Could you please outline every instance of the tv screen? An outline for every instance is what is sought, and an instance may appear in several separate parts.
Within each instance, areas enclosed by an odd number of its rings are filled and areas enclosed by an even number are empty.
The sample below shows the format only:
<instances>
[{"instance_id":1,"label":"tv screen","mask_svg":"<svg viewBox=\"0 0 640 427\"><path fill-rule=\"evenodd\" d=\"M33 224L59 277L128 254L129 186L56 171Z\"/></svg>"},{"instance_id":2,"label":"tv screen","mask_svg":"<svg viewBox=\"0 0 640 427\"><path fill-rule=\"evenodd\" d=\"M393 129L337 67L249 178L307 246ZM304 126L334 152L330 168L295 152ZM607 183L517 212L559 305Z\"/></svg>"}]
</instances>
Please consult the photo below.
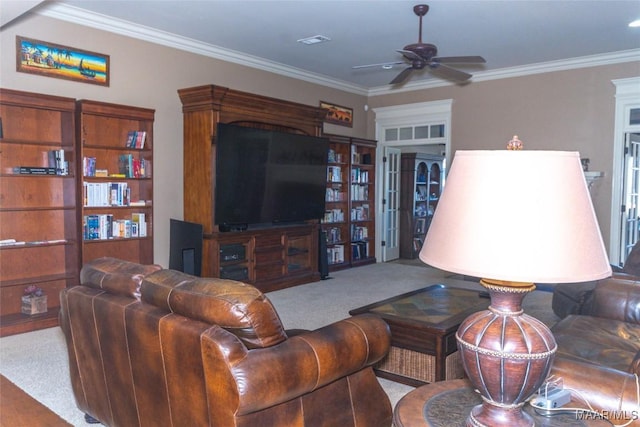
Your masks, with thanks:
<instances>
[{"instance_id":1,"label":"tv screen","mask_svg":"<svg viewBox=\"0 0 640 427\"><path fill-rule=\"evenodd\" d=\"M216 153L215 200L215 223L223 228L289 223L322 218L325 208L326 178L327 159L329 144L328 139L312 136L258 129L228 124L219 123L217 127Z\"/></svg>"}]
</instances>

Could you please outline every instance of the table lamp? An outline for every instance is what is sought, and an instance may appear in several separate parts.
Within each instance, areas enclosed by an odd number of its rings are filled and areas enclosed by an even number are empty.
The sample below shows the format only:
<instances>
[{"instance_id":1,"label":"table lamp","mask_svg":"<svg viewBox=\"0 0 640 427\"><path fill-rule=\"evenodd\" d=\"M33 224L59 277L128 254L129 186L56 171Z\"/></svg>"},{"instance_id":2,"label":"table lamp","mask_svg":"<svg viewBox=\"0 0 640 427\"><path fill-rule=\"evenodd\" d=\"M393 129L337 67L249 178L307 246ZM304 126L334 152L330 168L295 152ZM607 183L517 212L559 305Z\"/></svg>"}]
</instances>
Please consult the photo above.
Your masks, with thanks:
<instances>
[{"instance_id":1,"label":"table lamp","mask_svg":"<svg viewBox=\"0 0 640 427\"><path fill-rule=\"evenodd\" d=\"M456 337L464 369L472 385L482 395L482 404L473 408L466 421L466 426L533 426L533 419L521 409L528 399L536 392L548 375L557 347L554 337L548 327L538 320L523 313L522 301L526 294L536 289L534 283L565 283L598 280L612 274L577 152L521 150L522 142L515 136L508 144L509 150L483 151L457 151L419 257L425 263L443 270L482 278L480 284L488 290L491 300L489 308L468 317L459 327Z\"/></svg>"}]
</instances>

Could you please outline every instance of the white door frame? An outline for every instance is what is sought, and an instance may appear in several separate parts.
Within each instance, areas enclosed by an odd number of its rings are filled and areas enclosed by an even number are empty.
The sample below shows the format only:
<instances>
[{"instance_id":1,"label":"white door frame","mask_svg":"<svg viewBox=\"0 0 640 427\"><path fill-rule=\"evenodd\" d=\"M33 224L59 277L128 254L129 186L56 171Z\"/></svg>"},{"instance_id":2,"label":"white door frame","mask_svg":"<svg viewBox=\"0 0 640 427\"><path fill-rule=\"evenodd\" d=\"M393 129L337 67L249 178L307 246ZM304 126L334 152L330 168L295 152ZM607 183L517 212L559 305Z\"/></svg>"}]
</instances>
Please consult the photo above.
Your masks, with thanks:
<instances>
[{"instance_id":1,"label":"white door frame","mask_svg":"<svg viewBox=\"0 0 640 427\"><path fill-rule=\"evenodd\" d=\"M374 108L376 127L375 139L378 141L376 153L376 158L382 159L385 147L403 147L411 145L444 144L446 164L450 164L451 148L451 115L452 99L416 103L385 107ZM445 133L444 138L440 138L435 142L428 139L417 139L385 142L385 129L389 128L420 125L435 122L445 124ZM381 244L383 236L385 236L384 223L384 213L382 201L382 197L376 197L376 254L381 254L377 258L378 262L382 261L383 248ZM384 196L384 179L376 179L376 194ZM376 167L376 177L383 177L383 162L378 161Z\"/></svg>"},{"instance_id":2,"label":"white door frame","mask_svg":"<svg viewBox=\"0 0 640 427\"><path fill-rule=\"evenodd\" d=\"M623 163L624 159L624 155L625 137L627 133L636 133L640 132L640 125L629 125L630 110L633 108L640 108L640 77L631 78L612 80L612 82L616 87L615 119L613 153L612 184L612 195L610 229L609 259L613 264L618 264L621 255L620 251L621 233L621 221L620 208L623 202L622 199L623 178L624 167Z\"/></svg>"}]
</instances>

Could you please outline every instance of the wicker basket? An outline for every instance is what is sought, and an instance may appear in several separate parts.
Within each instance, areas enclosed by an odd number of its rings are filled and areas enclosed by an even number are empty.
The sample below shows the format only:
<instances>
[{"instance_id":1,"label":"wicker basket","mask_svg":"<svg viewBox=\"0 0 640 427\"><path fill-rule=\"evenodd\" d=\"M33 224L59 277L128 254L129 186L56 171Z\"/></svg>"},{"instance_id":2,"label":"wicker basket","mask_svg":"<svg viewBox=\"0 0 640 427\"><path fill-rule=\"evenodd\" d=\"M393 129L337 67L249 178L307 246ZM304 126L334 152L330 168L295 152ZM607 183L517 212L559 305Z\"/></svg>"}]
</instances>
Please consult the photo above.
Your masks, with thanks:
<instances>
[{"instance_id":1,"label":"wicker basket","mask_svg":"<svg viewBox=\"0 0 640 427\"><path fill-rule=\"evenodd\" d=\"M436 356L392 346L387 356L378 363L375 368L378 370L424 382L429 383L436 381ZM464 378L464 371L458 350L457 351L447 356L445 360L445 380Z\"/></svg>"}]
</instances>

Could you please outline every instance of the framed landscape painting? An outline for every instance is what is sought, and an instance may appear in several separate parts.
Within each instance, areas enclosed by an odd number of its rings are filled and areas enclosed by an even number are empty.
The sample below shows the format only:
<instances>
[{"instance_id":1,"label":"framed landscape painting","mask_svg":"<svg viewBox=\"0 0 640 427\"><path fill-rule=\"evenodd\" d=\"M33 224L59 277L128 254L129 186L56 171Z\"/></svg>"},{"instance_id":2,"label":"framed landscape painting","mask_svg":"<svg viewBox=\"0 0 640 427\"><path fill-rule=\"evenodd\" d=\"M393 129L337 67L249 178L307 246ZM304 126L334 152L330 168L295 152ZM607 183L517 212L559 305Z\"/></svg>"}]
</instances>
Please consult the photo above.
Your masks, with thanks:
<instances>
[{"instance_id":1,"label":"framed landscape painting","mask_svg":"<svg viewBox=\"0 0 640 427\"><path fill-rule=\"evenodd\" d=\"M320 108L327 110L327 114L325 118L325 122L344 126L353 127L353 109L346 107L344 107L327 102L323 101L320 101Z\"/></svg>"},{"instance_id":2,"label":"framed landscape painting","mask_svg":"<svg viewBox=\"0 0 640 427\"><path fill-rule=\"evenodd\" d=\"M108 55L101 54L42 41L16 36L16 71L21 72L105 86L109 86L110 71Z\"/></svg>"}]
</instances>

